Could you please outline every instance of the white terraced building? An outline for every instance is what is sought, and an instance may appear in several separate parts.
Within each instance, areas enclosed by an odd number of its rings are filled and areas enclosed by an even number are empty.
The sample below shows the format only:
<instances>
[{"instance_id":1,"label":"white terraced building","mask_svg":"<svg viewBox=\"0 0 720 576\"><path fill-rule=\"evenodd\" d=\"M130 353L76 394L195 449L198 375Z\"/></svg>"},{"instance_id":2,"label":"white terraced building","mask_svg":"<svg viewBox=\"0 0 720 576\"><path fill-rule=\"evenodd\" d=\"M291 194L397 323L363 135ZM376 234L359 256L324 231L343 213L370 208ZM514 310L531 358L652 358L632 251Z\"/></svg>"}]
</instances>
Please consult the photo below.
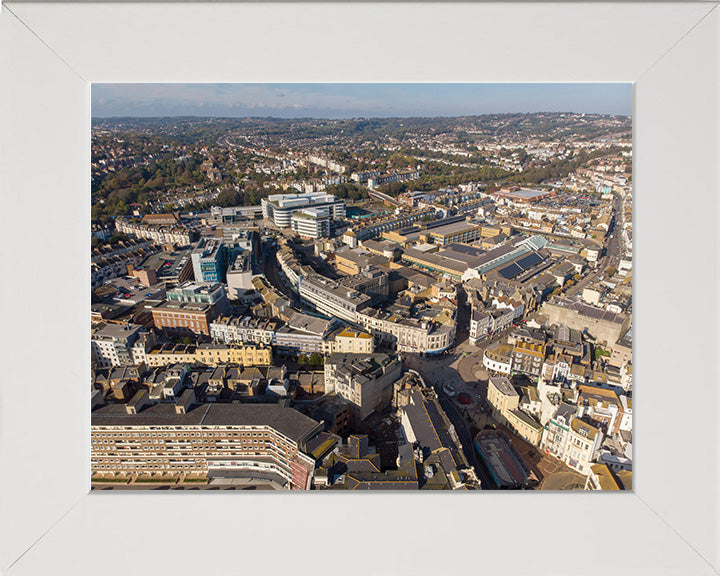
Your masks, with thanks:
<instances>
[{"instance_id":1,"label":"white terraced building","mask_svg":"<svg viewBox=\"0 0 720 576\"><path fill-rule=\"evenodd\" d=\"M456 329L454 324L450 325L439 322L404 317L385 311L368 307L357 313L356 323L362 326L380 341L395 346L397 351L402 352L433 354L439 354L451 346L454 341Z\"/></svg>"},{"instance_id":2,"label":"white terraced building","mask_svg":"<svg viewBox=\"0 0 720 576\"><path fill-rule=\"evenodd\" d=\"M329 209L325 208L309 208L302 211L294 213L291 218L291 227L299 236L309 238L316 239L330 236L330 217L328 213Z\"/></svg>"},{"instance_id":3,"label":"white terraced building","mask_svg":"<svg viewBox=\"0 0 720 576\"><path fill-rule=\"evenodd\" d=\"M144 330L143 326L131 324L125 325L110 324L102 326L92 334L92 351L94 359L100 367L127 365L133 364L134 358L134 345Z\"/></svg>"},{"instance_id":4,"label":"white terraced building","mask_svg":"<svg viewBox=\"0 0 720 576\"><path fill-rule=\"evenodd\" d=\"M330 317L336 317L352 323L356 322L358 310L370 304L371 298L351 288L345 287L332 280L317 274L302 277L299 283L298 292L302 300L314 307L317 311Z\"/></svg>"},{"instance_id":5,"label":"white terraced building","mask_svg":"<svg viewBox=\"0 0 720 576\"><path fill-rule=\"evenodd\" d=\"M221 316L210 324L210 336L216 342L221 342L226 344L235 343L256 343L268 345L272 343L275 332L280 324L275 320L260 319L247 316L241 317Z\"/></svg>"},{"instance_id":6,"label":"white terraced building","mask_svg":"<svg viewBox=\"0 0 720 576\"><path fill-rule=\"evenodd\" d=\"M270 220L277 226L281 228L290 228L293 214L300 212L306 212L310 209L326 209L330 219L339 219L345 217L345 201L328 194L321 193L295 194L281 194L271 195L261 201L264 218Z\"/></svg>"}]
</instances>

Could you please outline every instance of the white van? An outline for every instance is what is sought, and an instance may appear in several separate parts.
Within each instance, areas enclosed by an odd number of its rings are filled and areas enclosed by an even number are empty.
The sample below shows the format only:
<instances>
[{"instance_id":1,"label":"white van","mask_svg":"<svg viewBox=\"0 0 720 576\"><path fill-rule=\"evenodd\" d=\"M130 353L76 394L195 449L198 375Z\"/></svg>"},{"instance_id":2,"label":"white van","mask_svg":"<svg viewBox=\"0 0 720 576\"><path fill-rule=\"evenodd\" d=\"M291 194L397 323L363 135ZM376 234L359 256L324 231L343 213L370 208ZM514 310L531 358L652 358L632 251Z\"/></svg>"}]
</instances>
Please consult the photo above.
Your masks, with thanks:
<instances>
[{"instance_id":1,"label":"white van","mask_svg":"<svg viewBox=\"0 0 720 576\"><path fill-rule=\"evenodd\" d=\"M443 387L443 391L444 391L446 395L452 398L456 395L456 391L453 386L449 385L450 384L445 384Z\"/></svg>"}]
</instances>

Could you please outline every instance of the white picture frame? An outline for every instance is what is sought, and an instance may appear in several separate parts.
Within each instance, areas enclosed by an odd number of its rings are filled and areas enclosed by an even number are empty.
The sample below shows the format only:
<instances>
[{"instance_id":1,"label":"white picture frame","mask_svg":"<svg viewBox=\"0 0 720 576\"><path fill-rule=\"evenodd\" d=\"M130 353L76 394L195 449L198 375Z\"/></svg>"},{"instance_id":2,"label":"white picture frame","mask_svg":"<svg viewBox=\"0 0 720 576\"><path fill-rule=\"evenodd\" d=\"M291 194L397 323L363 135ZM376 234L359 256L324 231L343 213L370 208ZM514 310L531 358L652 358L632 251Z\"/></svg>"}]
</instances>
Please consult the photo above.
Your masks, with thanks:
<instances>
[{"instance_id":1,"label":"white picture frame","mask_svg":"<svg viewBox=\"0 0 720 576\"><path fill-rule=\"evenodd\" d=\"M0 475L0 573L12 576L55 574L313 574L327 570L364 575L493 573L509 574L717 574L720 510L718 403L718 168L720 16L716 3L396 3L220 3L166 4L5 2L0 15L0 188L4 202L0 217L0 305L2 324ZM299 494L151 492L89 492L90 240L90 86L92 82L274 82L634 82L634 93L634 281L635 477L633 493Z\"/></svg>"}]
</instances>

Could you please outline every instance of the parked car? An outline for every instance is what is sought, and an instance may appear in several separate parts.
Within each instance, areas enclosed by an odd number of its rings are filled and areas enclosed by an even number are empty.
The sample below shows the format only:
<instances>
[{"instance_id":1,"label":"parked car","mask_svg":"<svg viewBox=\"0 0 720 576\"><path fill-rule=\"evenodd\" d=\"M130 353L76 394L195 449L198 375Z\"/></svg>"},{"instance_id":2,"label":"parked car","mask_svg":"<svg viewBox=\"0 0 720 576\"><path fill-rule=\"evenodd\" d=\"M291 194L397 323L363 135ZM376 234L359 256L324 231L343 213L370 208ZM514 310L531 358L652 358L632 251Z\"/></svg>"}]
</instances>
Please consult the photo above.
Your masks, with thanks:
<instances>
[{"instance_id":1,"label":"parked car","mask_svg":"<svg viewBox=\"0 0 720 576\"><path fill-rule=\"evenodd\" d=\"M446 395L452 398L456 395L456 391L453 386L449 385L450 384L445 384L443 387L443 391L444 391Z\"/></svg>"}]
</instances>

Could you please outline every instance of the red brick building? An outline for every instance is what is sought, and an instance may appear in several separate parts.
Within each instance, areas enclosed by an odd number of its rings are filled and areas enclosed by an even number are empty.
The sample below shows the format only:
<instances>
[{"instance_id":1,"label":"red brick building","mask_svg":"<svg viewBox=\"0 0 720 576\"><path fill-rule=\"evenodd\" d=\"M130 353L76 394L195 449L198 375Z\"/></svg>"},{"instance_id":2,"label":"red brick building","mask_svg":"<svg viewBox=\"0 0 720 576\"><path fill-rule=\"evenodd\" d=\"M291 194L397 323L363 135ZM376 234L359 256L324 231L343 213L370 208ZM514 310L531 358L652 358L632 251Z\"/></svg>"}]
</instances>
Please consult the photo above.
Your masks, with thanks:
<instances>
[{"instance_id":1,"label":"red brick building","mask_svg":"<svg viewBox=\"0 0 720 576\"><path fill-rule=\"evenodd\" d=\"M213 306L209 304L186 302L170 302L166 301L152 309L153 322L156 328L170 333L183 334L210 335L209 324L215 319L216 313Z\"/></svg>"}]
</instances>

